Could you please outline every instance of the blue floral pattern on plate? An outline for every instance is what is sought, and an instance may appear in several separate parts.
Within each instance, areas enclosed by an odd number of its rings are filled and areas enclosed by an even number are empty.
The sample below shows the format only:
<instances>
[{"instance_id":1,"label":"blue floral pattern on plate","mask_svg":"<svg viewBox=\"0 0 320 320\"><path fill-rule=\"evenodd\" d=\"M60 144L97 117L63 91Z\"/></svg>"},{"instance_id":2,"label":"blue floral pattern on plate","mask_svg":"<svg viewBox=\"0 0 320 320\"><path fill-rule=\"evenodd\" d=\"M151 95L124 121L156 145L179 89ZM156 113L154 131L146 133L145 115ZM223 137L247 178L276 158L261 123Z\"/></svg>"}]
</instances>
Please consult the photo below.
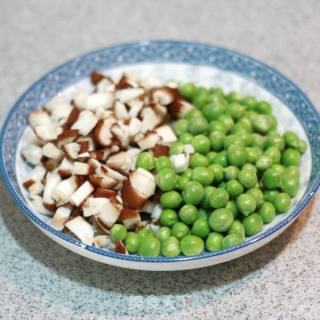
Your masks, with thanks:
<instances>
[{"instance_id":1,"label":"blue floral pattern on plate","mask_svg":"<svg viewBox=\"0 0 320 320\"><path fill-rule=\"evenodd\" d=\"M126 260L149 262L171 262L185 260L200 259L237 250L269 236L295 219L307 204L319 186L320 178L320 125L319 114L305 95L289 80L272 68L251 58L230 50L204 44L174 41L146 41L106 48L90 53L70 61L53 70L30 87L15 104L6 119L2 129L0 140L1 145L0 168L4 181L10 193L24 214L35 223L51 233L71 243L98 254ZM238 246L228 249L213 253L205 252L198 256L190 257L166 258L161 257L155 258L148 258L123 255L85 245L74 239L52 228L36 216L30 209L21 194L16 175L16 152L19 141L27 125L27 117L30 111L39 107L65 88L89 76L93 69L103 70L120 66L144 63L163 63L161 62L180 63L209 66L234 73L256 83L276 97L284 104L290 108L302 125L308 138L311 147L312 163L311 175L304 195L292 212L284 219L272 228L250 239Z\"/></svg>"}]
</instances>

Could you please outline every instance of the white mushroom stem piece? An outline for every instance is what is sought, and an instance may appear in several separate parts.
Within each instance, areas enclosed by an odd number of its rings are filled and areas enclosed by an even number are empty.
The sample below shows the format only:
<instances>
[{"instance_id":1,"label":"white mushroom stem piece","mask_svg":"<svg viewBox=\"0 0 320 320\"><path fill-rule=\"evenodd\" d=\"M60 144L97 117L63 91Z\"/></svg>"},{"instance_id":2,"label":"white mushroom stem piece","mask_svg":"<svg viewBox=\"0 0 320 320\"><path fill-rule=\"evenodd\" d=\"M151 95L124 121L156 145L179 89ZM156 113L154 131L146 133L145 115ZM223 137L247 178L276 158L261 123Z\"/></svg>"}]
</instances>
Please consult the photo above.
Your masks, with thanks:
<instances>
[{"instance_id":1,"label":"white mushroom stem piece","mask_svg":"<svg viewBox=\"0 0 320 320\"><path fill-rule=\"evenodd\" d=\"M75 176L71 176L71 177L62 181L58 184L55 187L52 193L52 198L56 201L58 205L62 205L68 202L72 194L74 193L78 186L78 182L76 177Z\"/></svg>"},{"instance_id":2,"label":"white mushroom stem piece","mask_svg":"<svg viewBox=\"0 0 320 320\"><path fill-rule=\"evenodd\" d=\"M85 110L81 112L77 121L73 124L71 128L74 129L78 130L81 135L85 136L89 134L94 128L96 125L98 121L98 120L95 114L90 111L86 110Z\"/></svg>"},{"instance_id":3,"label":"white mushroom stem piece","mask_svg":"<svg viewBox=\"0 0 320 320\"><path fill-rule=\"evenodd\" d=\"M73 170L73 174L76 175L89 175L90 173L91 168L89 164L81 162L75 162L74 165Z\"/></svg>"},{"instance_id":4,"label":"white mushroom stem piece","mask_svg":"<svg viewBox=\"0 0 320 320\"><path fill-rule=\"evenodd\" d=\"M162 125L154 130L162 139L163 142L168 143L172 143L177 141L177 138L171 127L168 125Z\"/></svg>"},{"instance_id":5,"label":"white mushroom stem piece","mask_svg":"<svg viewBox=\"0 0 320 320\"><path fill-rule=\"evenodd\" d=\"M53 198L53 191L56 186L61 182L61 179L59 174L55 172L48 172L46 176L45 187L44 186L43 198L43 202L46 204L54 204L55 202Z\"/></svg>"},{"instance_id":6,"label":"white mushroom stem piece","mask_svg":"<svg viewBox=\"0 0 320 320\"><path fill-rule=\"evenodd\" d=\"M64 223L68 220L71 214L71 208L67 207L59 207L56 211L53 217L53 219L51 223L52 227L60 231L62 231L64 227Z\"/></svg>"},{"instance_id":7,"label":"white mushroom stem piece","mask_svg":"<svg viewBox=\"0 0 320 320\"><path fill-rule=\"evenodd\" d=\"M92 245L94 240L94 231L93 226L80 216L78 216L74 218L65 223L65 226L75 235L84 243L88 245Z\"/></svg>"},{"instance_id":8,"label":"white mushroom stem piece","mask_svg":"<svg viewBox=\"0 0 320 320\"><path fill-rule=\"evenodd\" d=\"M130 88L126 89L118 90L115 95L115 98L119 100L120 102L125 103L138 97L144 94L144 89L140 88Z\"/></svg>"},{"instance_id":9,"label":"white mushroom stem piece","mask_svg":"<svg viewBox=\"0 0 320 320\"><path fill-rule=\"evenodd\" d=\"M29 144L25 146L24 146L22 150L22 155L27 162L33 165L37 165L40 164L42 156L42 151L41 147L38 146L33 144Z\"/></svg>"},{"instance_id":10,"label":"white mushroom stem piece","mask_svg":"<svg viewBox=\"0 0 320 320\"><path fill-rule=\"evenodd\" d=\"M71 204L72 204L78 207L94 190L94 188L90 182L88 181L86 181L73 193L69 200Z\"/></svg>"},{"instance_id":11,"label":"white mushroom stem piece","mask_svg":"<svg viewBox=\"0 0 320 320\"><path fill-rule=\"evenodd\" d=\"M63 153L57 146L50 142L46 144L45 144L42 149L42 155L46 157L54 160L58 160L62 158L63 154Z\"/></svg>"}]
</instances>

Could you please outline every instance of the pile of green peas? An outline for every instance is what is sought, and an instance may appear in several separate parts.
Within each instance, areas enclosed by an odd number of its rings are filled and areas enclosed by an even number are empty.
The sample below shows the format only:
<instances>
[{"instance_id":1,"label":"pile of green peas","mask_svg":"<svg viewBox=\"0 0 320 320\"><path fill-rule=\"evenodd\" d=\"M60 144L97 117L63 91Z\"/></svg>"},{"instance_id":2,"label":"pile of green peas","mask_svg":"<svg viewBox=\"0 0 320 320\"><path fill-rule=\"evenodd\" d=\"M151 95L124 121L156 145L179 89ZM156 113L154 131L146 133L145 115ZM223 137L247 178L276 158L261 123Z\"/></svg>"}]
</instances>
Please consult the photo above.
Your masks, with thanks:
<instances>
[{"instance_id":1,"label":"pile of green peas","mask_svg":"<svg viewBox=\"0 0 320 320\"><path fill-rule=\"evenodd\" d=\"M160 216L160 228L155 233L149 228L142 229L137 232L127 232L124 226L116 224L111 231L113 241L123 241L129 253L152 257L160 255L167 257L175 257L182 254L188 256L200 254L203 250L214 251L229 248L244 241L245 236L253 236L260 232L265 224L272 222L276 215L286 212L290 207L291 201L298 193L300 180L299 167L302 155L306 152L307 144L291 131L280 134L277 130L277 120L272 114L272 107L267 101L259 101L252 96L243 97L237 92L224 93L220 88L210 88L198 87L191 83L184 83L178 89L184 98L194 104L196 108L172 124L173 129L179 140L170 146L169 155L155 158L150 151L141 152L135 165L155 173L157 186L161 191L160 203L163 209ZM169 156L183 153L185 144L190 144L196 149L190 160L188 169L178 174L174 172Z\"/></svg>"}]
</instances>

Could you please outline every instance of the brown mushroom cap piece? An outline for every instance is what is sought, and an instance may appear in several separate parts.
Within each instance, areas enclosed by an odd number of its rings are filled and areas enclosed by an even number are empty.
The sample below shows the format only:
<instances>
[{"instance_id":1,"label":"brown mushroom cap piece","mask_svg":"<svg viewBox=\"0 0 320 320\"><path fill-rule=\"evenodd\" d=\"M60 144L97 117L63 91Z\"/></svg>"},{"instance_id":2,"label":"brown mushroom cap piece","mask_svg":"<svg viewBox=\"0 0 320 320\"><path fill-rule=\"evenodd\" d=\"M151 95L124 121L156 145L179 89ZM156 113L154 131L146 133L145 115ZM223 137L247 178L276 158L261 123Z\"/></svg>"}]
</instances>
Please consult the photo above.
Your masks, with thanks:
<instances>
[{"instance_id":1,"label":"brown mushroom cap piece","mask_svg":"<svg viewBox=\"0 0 320 320\"><path fill-rule=\"evenodd\" d=\"M108 118L110 119L100 119L97 124L94 130L93 135L94 140L97 145L101 147L106 147L111 145L112 141L113 133L112 135L111 129L112 125L117 121L113 118Z\"/></svg>"},{"instance_id":2,"label":"brown mushroom cap piece","mask_svg":"<svg viewBox=\"0 0 320 320\"><path fill-rule=\"evenodd\" d=\"M128 179L123 182L122 190L121 188L121 194L123 201L126 206L131 208L134 209L138 209L142 208L147 201L149 199L142 195L137 191L133 188L129 180L130 179Z\"/></svg>"},{"instance_id":3,"label":"brown mushroom cap piece","mask_svg":"<svg viewBox=\"0 0 320 320\"><path fill-rule=\"evenodd\" d=\"M123 208L120 214L119 218L119 222L121 222L128 230L130 229L134 229L137 225L141 223L141 218L139 212L135 210L128 208Z\"/></svg>"}]
</instances>

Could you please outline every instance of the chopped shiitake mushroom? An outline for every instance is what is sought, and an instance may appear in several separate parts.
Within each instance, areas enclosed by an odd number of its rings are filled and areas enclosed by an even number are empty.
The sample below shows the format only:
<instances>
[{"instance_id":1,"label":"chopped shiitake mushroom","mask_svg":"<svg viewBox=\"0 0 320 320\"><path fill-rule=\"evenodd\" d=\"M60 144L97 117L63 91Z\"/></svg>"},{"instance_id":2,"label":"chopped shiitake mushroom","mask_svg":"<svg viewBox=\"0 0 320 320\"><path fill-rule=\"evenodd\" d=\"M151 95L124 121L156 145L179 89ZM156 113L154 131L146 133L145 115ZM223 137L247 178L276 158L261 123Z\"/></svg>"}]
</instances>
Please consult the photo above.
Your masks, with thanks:
<instances>
[{"instance_id":1,"label":"chopped shiitake mushroom","mask_svg":"<svg viewBox=\"0 0 320 320\"><path fill-rule=\"evenodd\" d=\"M158 223L161 206L152 200L157 195L155 173L135 166L140 153L149 151L156 157L169 154L169 144L176 142L177 138L170 125L171 118L176 118L190 110L194 107L182 98L177 89L163 84L157 79L126 74L117 81L95 70L91 75L92 91L78 91L69 101L61 94L55 97L40 109L31 112L28 118L34 137L33 142L24 146L21 152L23 158L33 169L30 176L23 184L31 199L34 209L43 214L52 216L52 226L60 231L68 230L84 243L101 248L111 248L118 252L128 253L122 241L113 242L110 236L110 230L116 224L122 224L127 230L136 230L152 223ZM185 152L171 157L173 167L176 172L180 172L188 166L189 153ZM148 212L150 218L149 222L142 219L142 212Z\"/></svg>"}]
</instances>

